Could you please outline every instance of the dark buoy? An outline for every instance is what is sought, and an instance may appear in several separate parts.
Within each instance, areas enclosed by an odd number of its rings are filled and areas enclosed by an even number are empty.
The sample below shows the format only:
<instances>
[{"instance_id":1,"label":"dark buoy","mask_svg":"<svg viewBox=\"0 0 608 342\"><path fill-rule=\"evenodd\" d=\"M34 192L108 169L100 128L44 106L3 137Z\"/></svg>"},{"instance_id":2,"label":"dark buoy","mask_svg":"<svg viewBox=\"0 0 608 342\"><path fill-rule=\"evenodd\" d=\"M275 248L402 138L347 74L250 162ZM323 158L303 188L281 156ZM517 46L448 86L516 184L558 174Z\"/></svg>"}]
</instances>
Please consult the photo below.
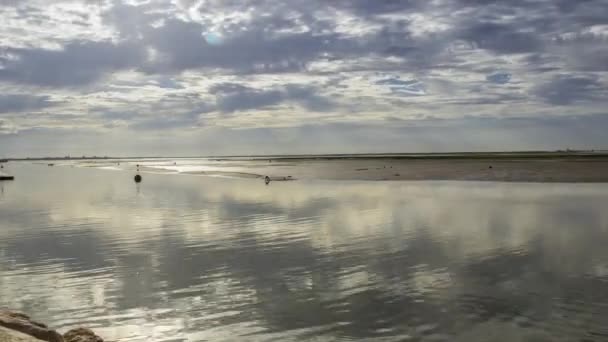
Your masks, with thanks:
<instances>
[{"instance_id":1,"label":"dark buoy","mask_svg":"<svg viewBox=\"0 0 608 342\"><path fill-rule=\"evenodd\" d=\"M142 179L141 175L137 174L134 178L134 180L136 183L140 183L142 180Z\"/></svg>"},{"instance_id":2,"label":"dark buoy","mask_svg":"<svg viewBox=\"0 0 608 342\"><path fill-rule=\"evenodd\" d=\"M270 177L266 176L265 177L265 183L267 186L270 182L271 181Z\"/></svg>"}]
</instances>

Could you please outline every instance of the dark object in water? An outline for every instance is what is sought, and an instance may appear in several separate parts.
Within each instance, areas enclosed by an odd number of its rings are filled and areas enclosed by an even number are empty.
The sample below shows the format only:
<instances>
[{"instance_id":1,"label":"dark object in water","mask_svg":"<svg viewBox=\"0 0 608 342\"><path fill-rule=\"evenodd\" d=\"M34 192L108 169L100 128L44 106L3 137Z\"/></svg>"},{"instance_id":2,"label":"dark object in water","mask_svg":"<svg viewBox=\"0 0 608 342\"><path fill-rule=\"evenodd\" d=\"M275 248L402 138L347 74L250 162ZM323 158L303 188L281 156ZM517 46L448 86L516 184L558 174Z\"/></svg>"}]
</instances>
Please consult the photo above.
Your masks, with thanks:
<instances>
[{"instance_id":1,"label":"dark object in water","mask_svg":"<svg viewBox=\"0 0 608 342\"><path fill-rule=\"evenodd\" d=\"M134 178L134 180L136 183L140 183L142 180L142 179L141 175L137 174Z\"/></svg>"},{"instance_id":2,"label":"dark object in water","mask_svg":"<svg viewBox=\"0 0 608 342\"><path fill-rule=\"evenodd\" d=\"M14 176L2 175L0 175L0 181L5 181L14 180Z\"/></svg>"},{"instance_id":3,"label":"dark object in water","mask_svg":"<svg viewBox=\"0 0 608 342\"><path fill-rule=\"evenodd\" d=\"M490 165L489 168L490 169L494 168Z\"/></svg>"},{"instance_id":4,"label":"dark object in water","mask_svg":"<svg viewBox=\"0 0 608 342\"><path fill-rule=\"evenodd\" d=\"M265 184L267 185L269 184L271 180L269 176L265 176Z\"/></svg>"},{"instance_id":5,"label":"dark object in water","mask_svg":"<svg viewBox=\"0 0 608 342\"><path fill-rule=\"evenodd\" d=\"M400 175L401 174L398 173L394 174L394 176L399 177Z\"/></svg>"},{"instance_id":6,"label":"dark object in water","mask_svg":"<svg viewBox=\"0 0 608 342\"><path fill-rule=\"evenodd\" d=\"M51 167L55 165L53 163L49 163L48 166Z\"/></svg>"}]
</instances>

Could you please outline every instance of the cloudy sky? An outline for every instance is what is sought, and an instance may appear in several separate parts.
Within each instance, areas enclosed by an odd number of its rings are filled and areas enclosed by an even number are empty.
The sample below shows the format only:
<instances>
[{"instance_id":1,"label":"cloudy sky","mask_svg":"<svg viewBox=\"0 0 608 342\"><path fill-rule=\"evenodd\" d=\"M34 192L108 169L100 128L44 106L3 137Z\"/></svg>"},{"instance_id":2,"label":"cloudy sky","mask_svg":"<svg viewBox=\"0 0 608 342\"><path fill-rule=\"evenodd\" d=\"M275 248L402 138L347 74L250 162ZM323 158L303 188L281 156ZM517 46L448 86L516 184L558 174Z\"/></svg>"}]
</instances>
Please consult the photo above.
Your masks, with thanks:
<instances>
[{"instance_id":1,"label":"cloudy sky","mask_svg":"<svg viewBox=\"0 0 608 342\"><path fill-rule=\"evenodd\" d=\"M145 0L0 0L0 155L90 154L127 155L200 155L290 153L389 152L587 148L608 148L608 0L595 0Z\"/></svg>"}]
</instances>

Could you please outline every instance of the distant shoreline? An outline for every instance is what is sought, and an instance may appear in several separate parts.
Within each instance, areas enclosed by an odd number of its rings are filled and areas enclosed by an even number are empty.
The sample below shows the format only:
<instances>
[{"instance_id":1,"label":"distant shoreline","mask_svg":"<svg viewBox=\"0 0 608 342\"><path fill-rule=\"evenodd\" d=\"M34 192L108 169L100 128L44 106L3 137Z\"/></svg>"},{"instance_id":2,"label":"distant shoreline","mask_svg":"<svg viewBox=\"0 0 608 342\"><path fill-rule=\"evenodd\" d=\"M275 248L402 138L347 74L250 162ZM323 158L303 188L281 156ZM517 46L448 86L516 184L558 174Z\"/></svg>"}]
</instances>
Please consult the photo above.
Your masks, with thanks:
<instances>
[{"instance_id":1,"label":"distant shoreline","mask_svg":"<svg viewBox=\"0 0 608 342\"><path fill-rule=\"evenodd\" d=\"M608 183L608 153L589 152L502 152L496 153L424 154L330 155L241 157L222 158L218 157L176 158L163 157L149 158L44 159L26 159L22 161L53 165L66 161L72 164L88 167L106 167L124 163L119 169L135 171L135 164L141 164L139 170L143 172L188 174L206 176L223 176L241 178L262 178L269 177L272 181L299 180L352 180L375 181L474 181L529 182ZM172 165L186 165L190 163L195 166L182 171L171 170ZM146 164L161 163L153 168ZM164 164L171 165L168 169Z\"/></svg>"},{"instance_id":2,"label":"distant shoreline","mask_svg":"<svg viewBox=\"0 0 608 342\"><path fill-rule=\"evenodd\" d=\"M349 154L307 154L285 155L243 155L221 156L183 156L179 157L171 156L146 156L112 157L108 156L100 157L95 156L91 157L42 157L10 158L0 159L0 162L19 161L73 161L96 160L110 160L167 159L205 159L221 161L226 160L332 160L365 159L391 159L395 160L404 159L420 160L467 159L521 159L525 158L538 159L587 158L608 158L608 150L598 150L576 151L572 150L570 151L512 151L490 152L459 152L437 153L371 153Z\"/></svg>"}]
</instances>

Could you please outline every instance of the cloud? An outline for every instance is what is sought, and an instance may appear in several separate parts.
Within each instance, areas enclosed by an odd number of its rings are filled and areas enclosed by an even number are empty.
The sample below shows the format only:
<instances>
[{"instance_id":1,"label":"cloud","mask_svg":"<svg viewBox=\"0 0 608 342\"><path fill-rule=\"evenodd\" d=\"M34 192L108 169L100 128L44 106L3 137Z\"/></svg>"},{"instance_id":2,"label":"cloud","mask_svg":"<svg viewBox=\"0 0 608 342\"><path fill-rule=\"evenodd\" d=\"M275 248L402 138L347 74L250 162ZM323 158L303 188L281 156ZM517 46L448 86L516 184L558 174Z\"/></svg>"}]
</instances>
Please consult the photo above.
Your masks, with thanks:
<instances>
[{"instance_id":1,"label":"cloud","mask_svg":"<svg viewBox=\"0 0 608 342\"><path fill-rule=\"evenodd\" d=\"M311 111L321 112L331 110L337 106L334 102L324 97L317 94L318 89L308 86L289 84L269 89L256 89L238 84L230 83L223 83L212 86L208 92L217 96L217 107L221 112L228 113L257 109L263 109L283 103L296 103Z\"/></svg>"},{"instance_id":2,"label":"cloud","mask_svg":"<svg viewBox=\"0 0 608 342\"><path fill-rule=\"evenodd\" d=\"M339 8L347 9L353 11L358 14L364 16L384 14L393 14L397 12L409 11L421 9L428 1L416 0L385 0L381 1L373 0L338 0L330 3L330 5Z\"/></svg>"},{"instance_id":3,"label":"cloud","mask_svg":"<svg viewBox=\"0 0 608 342\"><path fill-rule=\"evenodd\" d=\"M542 40L533 32L527 32L519 30L517 24L500 24L489 22L479 22L463 28L458 34L458 38L474 43L476 47L489 50L496 53L506 54L519 53L524 53L536 51L542 49Z\"/></svg>"},{"instance_id":4,"label":"cloud","mask_svg":"<svg viewBox=\"0 0 608 342\"><path fill-rule=\"evenodd\" d=\"M260 73L296 71L305 70L307 63L317 59L325 52L331 51L333 46L350 46L353 42L345 40L334 34L316 34L312 32L296 33L285 35L275 35L261 23L257 24L243 32L237 32L224 38L222 44L209 44L203 35L205 28L200 24L173 19L167 21L164 25L153 29L146 33L146 39L157 52L159 56L146 70L151 73L175 72L188 69L205 68L216 68L225 69L242 73ZM272 25L270 21L262 23Z\"/></svg>"},{"instance_id":5,"label":"cloud","mask_svg":"<svg viewBox=\"0 0 608 342\"><path fill-rule=\"evenodd\" d=\"M406 96L419 95L426 95L426 90L424 84L417 80L409 80L405 81L398 78L386 78L375 82L376 85L386 86L393 94L397 94Z\"/></svg>"},{"instance_id":6,"label":"cloud","mask_svg":"<svg viewBox=\"0 0 608 342\"><path fill-rule=\"evenodd\" d=\"M556 40L557 46L554 48L557 53L564 57L569 66L578 71L597 72L603 72L608 71L608 26L606 26L606 33L603 37L596 34L590 33L560 38Z\"/></svg>"},{"instance_id":7,"label":"cloud","mask_svg":"<svg viewBox=\"0 0 608 342\"><path fill-rule=\"evenodd\" d=\"M49 96L37 96L21 94L0 94L0 114L5 113L17 113L29 111L35 111L55 105L55 103L51 101Z\"/></svg>"},{"instance_id":8,"label":"cloud","mask_svg":"<svg viewBox=\"0 0 608 342\"><path fill-rule=\"evenodd\" d=\"M489 82L497 84L508 84L511 79L511 74L506 72L498 72L486 76L486 80Z\"/></svg>"},{"instance_id":9,"label":"cloud","mask_svg":"<svg viewBox=\"0 0 608 342\"><path fill-rule=\"evenodd\" d=\"M603 96L603 102L606 102L606 86L601 83L595 76L560 75L553 78L549 81L538 86L534 90L535 94L541 98L546 102L553 105L571 105L583 101L591 101Z\"/></svg>"},{"instance_id":10,"label":"cloud","mask_svg":"<svg viewBox=\"0 0 608 342\"><path fill-rule=\"evenodd\" d=\"M370 125L389 126L430 116L437 118L432 124L471 117L464 121L472 127L484 117L542 117L556 112L556 106L568 106L568 115L576 118L605 112L608 59L608 3L600 0L515 0L508 2L493 0L385 0L323 0L151 1L26 0L22 1L0 0L0 91L4 94L0 105L5 127L18 134L34 129L67 129L105 134L115 129L151 133L169 129L176 138L193 139L194 133L209 134L211 127L250 129L252 144L258 143L255 134L272 134L282 127L305 127L311 122L334 130ZM328 151L351 146L334 140ZM465 147L463 136L452 136ZM354 141L364 148L364 139ZM485 133L484 141L495 139ZM417 139L431 139L417 134Z\"/></svg>"},{"instance_id":11,"label":"cloud","mask_svg":"<svg viewBox=\"0 0 608 342\"><path fill-rule=\"evenodd\" d=\"M94 82L108 73L136 67L146 57L139 47L128 44L116 44L109 42L78 41L69 43L60 50L56 50L32 48L27 49L15 48L5 49L4 53L12 58L0 58L0 81L42 86L57 87L85 85Z\"/></svg>"}]
</instances>

